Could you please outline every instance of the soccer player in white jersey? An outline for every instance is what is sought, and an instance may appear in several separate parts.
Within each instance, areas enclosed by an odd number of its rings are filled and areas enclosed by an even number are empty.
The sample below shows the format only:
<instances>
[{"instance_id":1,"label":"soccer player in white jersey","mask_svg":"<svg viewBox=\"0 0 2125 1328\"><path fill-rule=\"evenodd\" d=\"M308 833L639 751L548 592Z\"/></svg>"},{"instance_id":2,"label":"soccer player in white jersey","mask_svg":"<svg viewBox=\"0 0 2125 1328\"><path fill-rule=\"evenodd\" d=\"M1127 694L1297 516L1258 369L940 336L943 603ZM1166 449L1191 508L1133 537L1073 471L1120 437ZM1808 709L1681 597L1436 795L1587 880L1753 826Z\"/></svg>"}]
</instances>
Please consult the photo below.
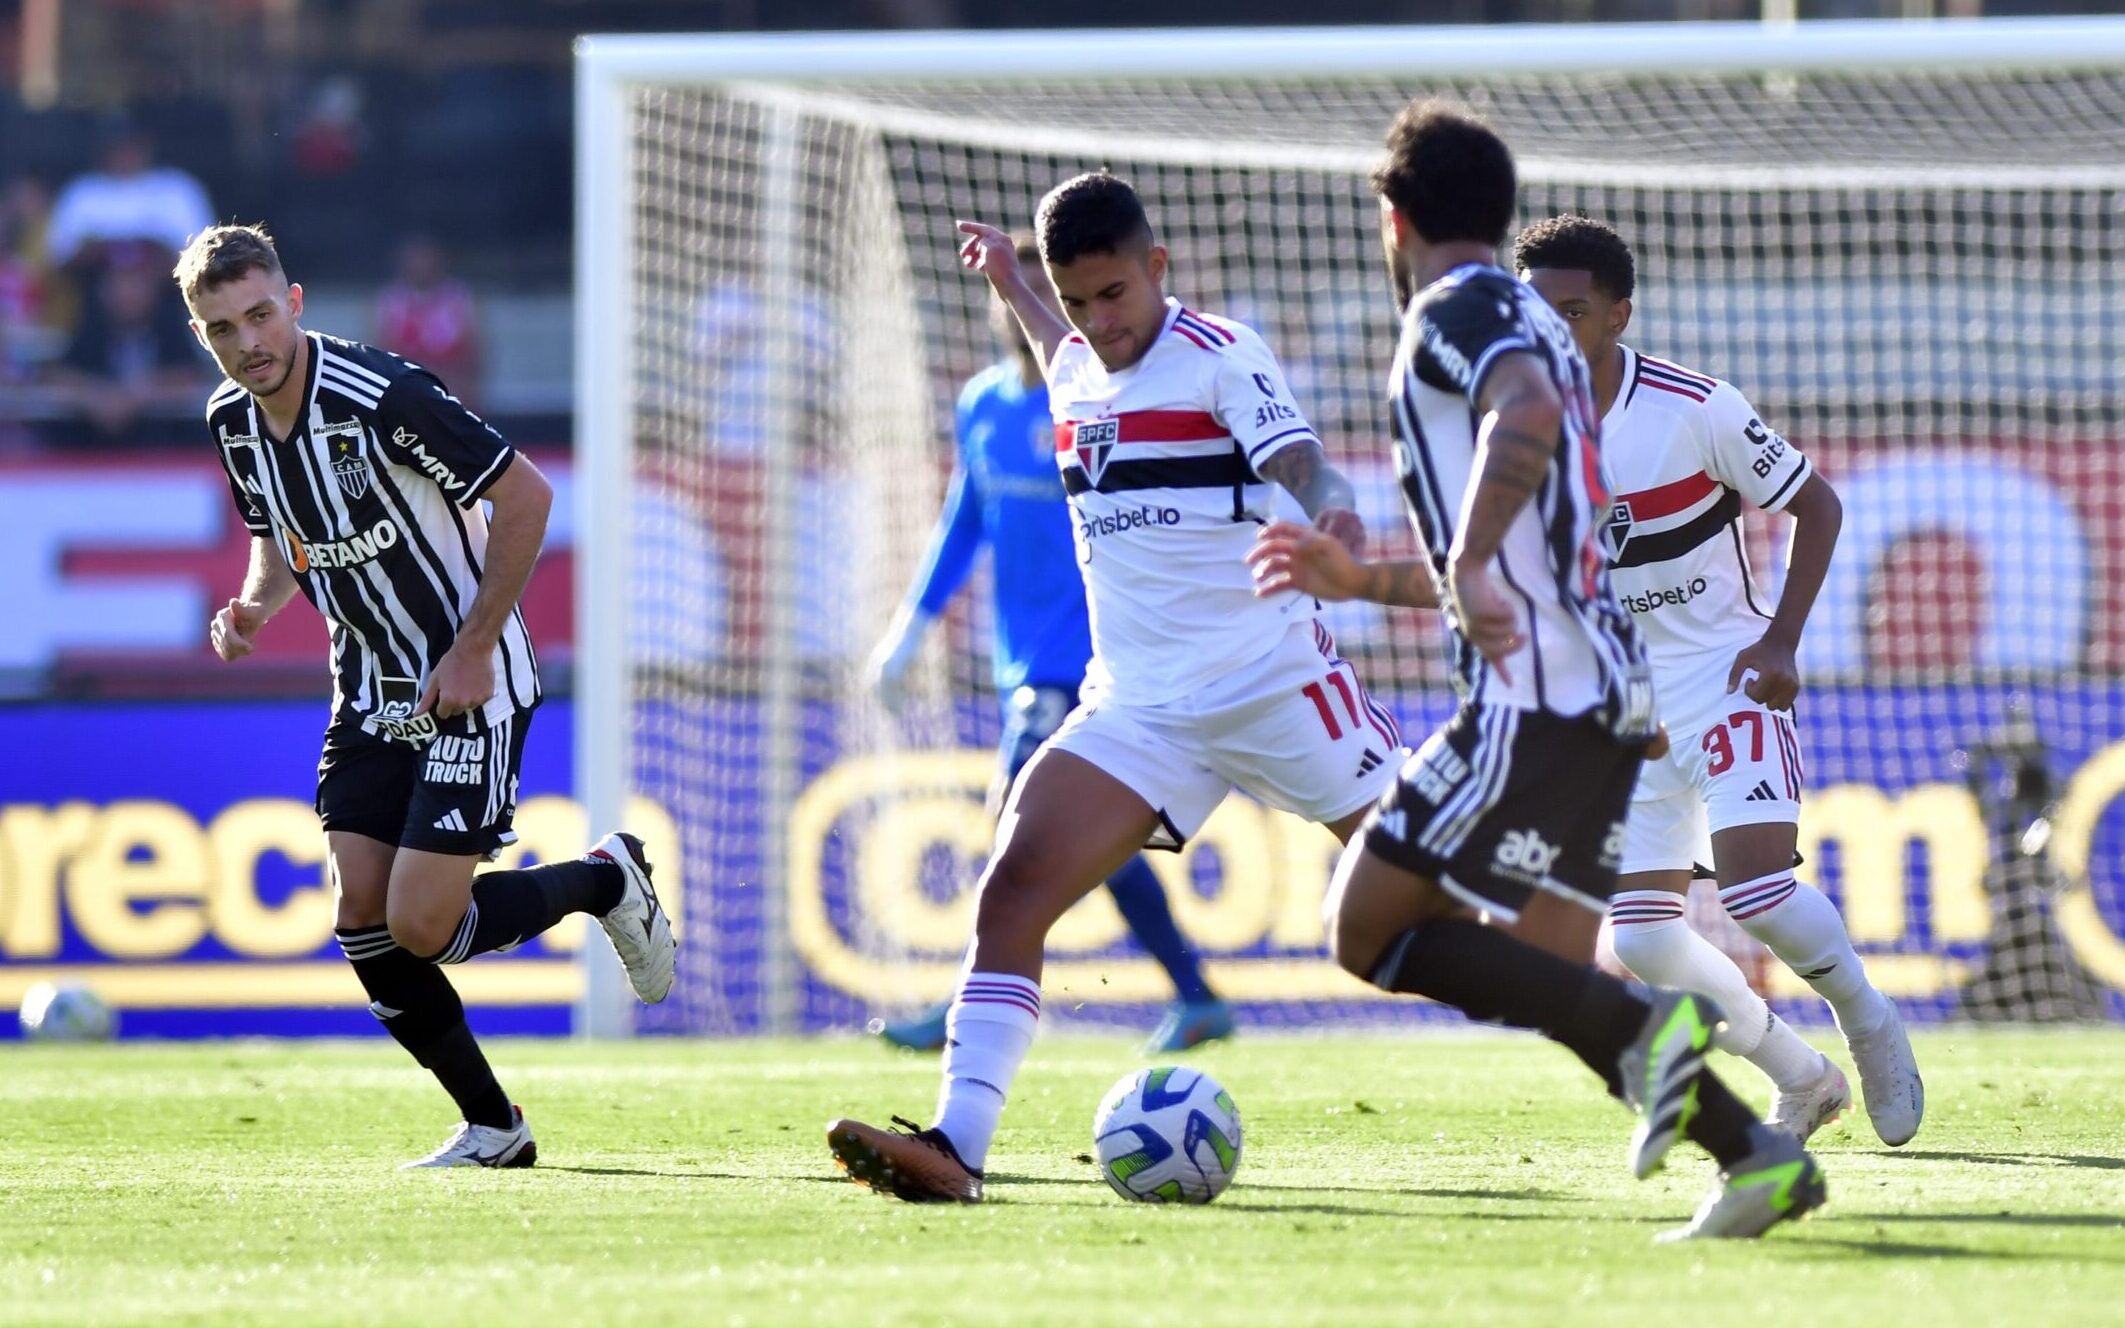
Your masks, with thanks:
<instances>
[{"instance_id":1,"label":"soccer player in white jersey","mask_svg":"<svg viewBox=\"0 0 2125 1328\"><path fill-rule=\"evenodd\" d=\"M1727 382L1644 355L1619 341L1631 319L1636 267L1629 247L1610 226L1581 216L1557 216L1529 227L1515 240L1515 266L1566 319L1591 368L1606 463L1618 489L1609 523L1617 553L1612 576L1647 641L1671 751L1643 768L1627 824L1620 882L1607 919L1617 958L1644 980L1706 993L1729 1018L1718 1045L1759 1065L1778 1087L1772 1121L1804 1139L1850 1104L1843 1073L1799 1039L1750 988L1733 961L1690 929L1682 910L1695 865L1710 858L1727 913L1829 1002L1857 1067L1872 1127L1885 1143L1901 1146L1917 1133L1923 1113L1923 1086L1897 1010L1869 981L1834 904L1793 874L1803 770L1793 708L1801 686L1794 653L1838 538L1842 510L1833 488L1801 451L1764 425L1743 395ZM1766 612L1750 568L1740 522L1743 502L1795 518L1788 572L1775 612Z\"/></svg>"},{"instance_id":2,"label":"soccer player in white jersey","mask_svg":"<svg viewBox=\"0 0 2125 1328\"><path fill-rule=\"evenodd\" d=\"M1515 203L1516 173L1508 148L1488 127L1452 106L1420 100L1397 117L1375 176L1390 270L1407 309L1390 382L1402 490L1426 558L1359 565L1329 542L1288 524L1269 527L1249 555L1265 594L1293 589L1419 608L1442 605L1461 708L1417 750L1340 861L1330 895L1330 947L1341 966L1387 991L1427 996L1478 1019L1536 1030L1570 1050L1641 1115L1630 1149L1633 1174L1649 1175L1680 1136L1702 1145L1718 1161L1722 1177L1689 1226L1666 1237L1755 1236L1824 1202L1822 1172L1797 1139L1762 1124L1703 1064L1721 1015L1706 998L1683 991L1641 988L1530 942L1576 935L1583 956L1615 883L1626 812L1643 757L1661 754L1643 642L1611 585L1604 532L1609 501L1588 369L1565 324L1537 293L1495 265Z\"/></svg>"},{"instance_id":3,"label":"soccer player in white jersey","mask_svg":"<svg viewBox=\"0 0 2125 1328\"><path fill-rule=\"evenodd\" d=\"M1168 261L1131 186L1102 171L1069 179L1043 198L1035 220L1039 250L1067 318L1042 303L1002 230L962 221L964 265L985 275L1040 350L1090 610L1094 650L1081 704L1022 771L999 824L997 847L982 879L974 945L949 1014L943 1087L933 1125L900 1134L848 1119L829 1127L830 1149L857 1182L907 1200L980 1201L989 1144L1037 1023L1044 938L1059 916L1144 846L1178 848L1235 786L1348 838L1400 766L1399 735L1389 714L1372 702L1317 620L1318 601L1294 592L1258 599L1243 558L1281 485L1327 537L1353 549L1363 541L1349 481L1331 466L1269 349L1251 328L1187 309L1163 293Z\"/></svg>"}]
</instances>

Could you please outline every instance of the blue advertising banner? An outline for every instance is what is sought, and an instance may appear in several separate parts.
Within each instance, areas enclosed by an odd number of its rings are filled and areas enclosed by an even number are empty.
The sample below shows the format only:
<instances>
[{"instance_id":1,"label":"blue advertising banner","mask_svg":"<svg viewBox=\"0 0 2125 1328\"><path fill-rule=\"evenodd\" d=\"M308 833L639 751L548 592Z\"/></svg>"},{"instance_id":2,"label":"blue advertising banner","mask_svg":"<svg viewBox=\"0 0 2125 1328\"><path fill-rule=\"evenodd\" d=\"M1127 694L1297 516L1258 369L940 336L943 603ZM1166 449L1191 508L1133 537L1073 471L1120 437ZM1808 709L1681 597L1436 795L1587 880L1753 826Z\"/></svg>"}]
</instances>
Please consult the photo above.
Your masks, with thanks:
<instances>
[{"instance_id":1,"label":"blue advertising banner","mask_svg":"<svg viewBox=\"0 0 2125 1328\"><path fill-rule=\"evenodd\" d=\"M324 708L318 701L0 707L0 971L0 998L8 1009L38 980L84 980L119 1008L125 1036L373 1034L361 993L331 939L332 905L311 798ZM760 706L747 697L664 704L638 717L638 797L627 818L657 852L660 881L685 935L678 989L641 1019L648 1031L743 1034L783 1022L804 1030L842 1029L948 991L972 918L971 884L990 840L982 799L993 773L993 715L960 712L965 748L877 755L837 751L844 714L822 702L806 709L797 800L786 818L764 814ZM2056 946L2024 962L2076 966L2103 986L2112 1016L2125 1009L2125 739L2105 726L2125 709L2125 687L2080 683L2042 687L1828 688L1812 693L1800 721L1810 768L1801 837L1805 876L1836 897L1876 980L1918 1016L1953 1014L1962 988L1985 969L1998 911L2002 847L1957 753L2002 731L2017 704L2044 738L2059 800L2045 846L2063 887L2046 902ZM1258 1023L1429 1018L1427 1007L1382 1001L1323 959L1320 902L1336 847L1323 831L1233 797L1185 853L1151 855L1215 982ZM1138 1022L1166 992L1101 891L1066 917L1050 942L1049 1009L1065 1019ZM483 1032L563 1033L582 980L574 958L586 925L574 918L532 944L451 970ZM558 701L541 708L527 746L513 865L577 854L592 836L570 789L570 707ZM1439 718L1429 698L1401 709L1413 733ZM1775 994L1800 998L1806 990L1774 963L1766 970Z\"/></svg>"},{"instance_id":2,"label":"blue advertising banner","mask_svg":"<svg viewBox=\"0 0 2125 1328\"><path fill-rule=\"evenodd\" d=\"M46 704L0 709L0 865L0 998L10 1010L36 981L82 981L119 1007L122 1036L368 1034L378 1029L332 937L333 905L312 798L326 706L313 702ZM483 1032L564 1033L580 981L572 956L583 927L575 921L511 954L452 971ZM569 716L565 704L540 710L527 745L518 825L522 838L505 863L579 853L586 841L581 811L568 799Z\"/></svg>"}]
</instances>

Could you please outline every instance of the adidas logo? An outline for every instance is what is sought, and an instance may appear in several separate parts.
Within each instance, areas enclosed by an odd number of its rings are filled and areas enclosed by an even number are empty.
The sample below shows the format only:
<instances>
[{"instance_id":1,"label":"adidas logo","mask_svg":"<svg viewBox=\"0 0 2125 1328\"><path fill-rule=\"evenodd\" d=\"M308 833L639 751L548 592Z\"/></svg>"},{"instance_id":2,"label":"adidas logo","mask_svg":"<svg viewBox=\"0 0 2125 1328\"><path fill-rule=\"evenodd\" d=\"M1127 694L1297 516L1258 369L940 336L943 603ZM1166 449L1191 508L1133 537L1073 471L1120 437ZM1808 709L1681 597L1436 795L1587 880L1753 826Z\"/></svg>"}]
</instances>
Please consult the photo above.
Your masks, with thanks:
<instances>
[{"instance_id":1,"label":"adidas logo","mask_svg":"<svg viewBox=\"0 0 2125 1328\"><path fill-rule=\"evenodd\" d=\"M459 809L453 808L446 815L434 822L433 828L441 830L449 830L463 832L469 830Z\"/></svg>"},{"instance_id":2,"label":"adidas logo","mask_svg":"<svg viewBox=\"0 0 2125 1328\"><path fill-rule=\"evenodd\" d=\"M1356 775L1358 779L1371 773L1384 763L1385 758L1368 747L1363 751Z\"/></svg>"},{"instance_id":3,"label":"adidas logo","mask_svg":"<svg viewBox=\"0 0 2125 1328\"><path fill-rule=\"evenodd\" d=\"M1766 781L1760 781L1746 796L1744 801L1775 801L1780 800Z\"/></svg>"}]
</instances>

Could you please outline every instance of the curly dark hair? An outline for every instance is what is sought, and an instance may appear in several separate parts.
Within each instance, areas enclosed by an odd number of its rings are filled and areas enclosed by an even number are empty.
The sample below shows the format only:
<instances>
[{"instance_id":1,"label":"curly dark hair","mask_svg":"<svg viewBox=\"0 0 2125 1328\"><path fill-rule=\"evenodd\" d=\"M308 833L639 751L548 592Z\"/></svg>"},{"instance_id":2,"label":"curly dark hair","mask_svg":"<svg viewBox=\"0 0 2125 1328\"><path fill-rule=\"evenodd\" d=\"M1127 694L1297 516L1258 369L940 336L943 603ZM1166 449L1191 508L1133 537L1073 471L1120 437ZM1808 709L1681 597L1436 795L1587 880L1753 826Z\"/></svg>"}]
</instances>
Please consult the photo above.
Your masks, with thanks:
<instances>
[{"instance_id":1,"label":"curly dark hair","mask_svg":"<svg viewBox=\"0 0 2125 1328\"><path fill-rule=\"evenodd\" d=\"M1496 246L1504 240L1515 205L1517 182L1513 158L1503 139L1464 107L1435 98L1410 102L1398 115L1386 135L1386 154L1372 172L1371 184L1430 245L1473 240Z\"/></svg>"},{"instance_id":2,"label":"curly dark hair","mask_svg":"<svg viewBox=\"0 0 2125 1328\"><path fill-rule=\"evenodd\" d=\"M1110 254L1137 243L1150 244L1153 232L1139 197L1128 182L1103 170L1081 174L1059 184L1041 200L1034 219L1041 257L1051 266L1067 266L1086 254Z\"/></svg>"},{"instance_id":3,"label":"curly dark hair","mask_svg":"<svg viewBox=\"0 0 2125 1328\"><path fill-rule=\"evenodd\" d=\"M1564 214L1531 224L1520 232L1514 242L1514 263L1518 270L1553 269L1583 270L1590 273L1594 286L1611 299L1630 299L1635 290L1635 264L1632 252L1620 235L1606 223L1577 214Z\"/></svg>"}]
</instances>

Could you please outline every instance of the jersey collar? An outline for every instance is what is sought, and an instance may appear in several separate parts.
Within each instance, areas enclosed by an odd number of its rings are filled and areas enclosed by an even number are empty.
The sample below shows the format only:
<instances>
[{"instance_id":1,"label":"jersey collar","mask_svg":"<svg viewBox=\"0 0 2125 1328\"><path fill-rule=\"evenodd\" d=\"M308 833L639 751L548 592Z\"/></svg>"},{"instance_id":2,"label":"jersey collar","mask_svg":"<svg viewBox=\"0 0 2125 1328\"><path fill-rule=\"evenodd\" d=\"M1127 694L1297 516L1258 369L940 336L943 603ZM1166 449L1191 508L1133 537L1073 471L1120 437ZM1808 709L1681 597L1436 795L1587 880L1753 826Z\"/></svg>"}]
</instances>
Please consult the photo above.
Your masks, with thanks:
<instances>
[{"instance_id":1,"label":"jersey collar","mask_svg":"<svg viewBox=\"0 0 2125 1328\"><path fill-rule=\"evenodd\" d=\"M285 439L277 439L272 435L264 412L256 396L250 397L249 405L252 430L269 445L286 446L307 435L319 385L322 349L318 333L306 330L303 335L308 344L305 391L302 408L293 427Z\"/></svg>"},{"instance_id":2,"label":"jersey collar","mask_svg":"<svg viewBox=\"0 0 2125 1328\"><path fill-rule=\"evenodd\" d=\"M1640 355L1627 345L1619 342L1619 348L1624 357L1623 371L1618 395L1601 421L1602 434L1605 440L1619 424L1635 395L1638 382Z\"/></svg>"}]
</instances>

